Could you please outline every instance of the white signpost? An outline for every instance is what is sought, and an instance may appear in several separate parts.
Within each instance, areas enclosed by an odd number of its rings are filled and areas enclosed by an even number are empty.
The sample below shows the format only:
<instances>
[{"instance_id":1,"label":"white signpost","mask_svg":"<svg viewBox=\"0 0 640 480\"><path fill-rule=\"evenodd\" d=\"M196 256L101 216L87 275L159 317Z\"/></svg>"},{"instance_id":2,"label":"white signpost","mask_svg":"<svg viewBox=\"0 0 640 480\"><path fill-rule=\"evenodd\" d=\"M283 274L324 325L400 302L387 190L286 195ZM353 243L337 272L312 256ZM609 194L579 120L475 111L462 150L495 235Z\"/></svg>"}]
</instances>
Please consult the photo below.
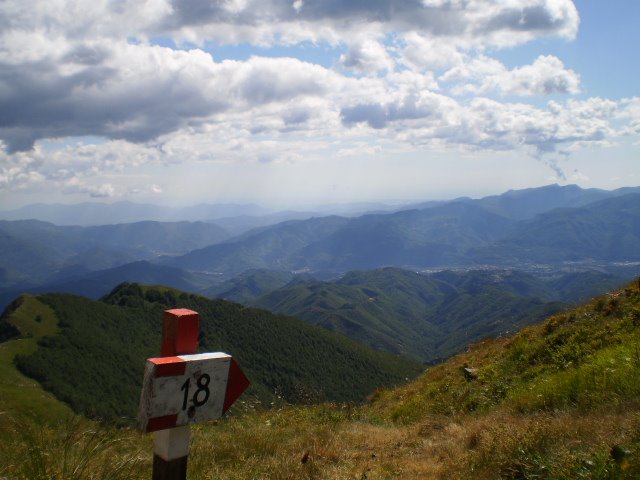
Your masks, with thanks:
<instances>
[{"instance_id":1,"label":"white signpost","mask_svg":"<svg viewBox=\"0 0 640 480\"><path fill-rule=\"evenodd\" d=\"M138 418L138 428L145 432L155 432L154 449L153 480L185 480L189 446L190 424L218 418L223 415L248 386L249 382L237 364L230 355L221 352L196 354L198 329L198 314L189 309L165 310L163 325L162 357L147 359L144 376Z\"/></svg>"},{"instance_id":2,"label":"white signpost","mask_svg":"<svg viewBox=\"0 0 640 480\"><path fill-rule=\"evenodd\" d=\"M218 418L229 408L235 399L232 391L228 391L229 374L239 370L231 356L225 353L217 352L148 359L146 365L138 419L138 427L145 432L150 432Z\"/></svg>"}]
</instances>

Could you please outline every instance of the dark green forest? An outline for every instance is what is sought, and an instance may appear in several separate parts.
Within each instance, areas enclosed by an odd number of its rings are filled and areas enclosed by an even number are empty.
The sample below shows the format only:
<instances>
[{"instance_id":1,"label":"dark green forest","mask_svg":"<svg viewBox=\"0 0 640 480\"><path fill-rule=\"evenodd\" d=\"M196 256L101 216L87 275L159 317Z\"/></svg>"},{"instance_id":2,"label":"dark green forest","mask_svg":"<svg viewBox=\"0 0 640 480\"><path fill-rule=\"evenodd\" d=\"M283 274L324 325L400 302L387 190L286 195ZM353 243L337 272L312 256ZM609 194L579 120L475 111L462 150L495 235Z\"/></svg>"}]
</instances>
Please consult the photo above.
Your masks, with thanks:
<instances>
[{"instance_id":1,"label":"dark green forest","mask_svg":"<svg viewBox=\"0 0 640 480\"><path fill-rule=\"evenodd\" d=\"M534 323L563 308L566 304L548 299L547 284L521 272L507 271L444 272L430 276L396 268L386 268L375 270L350 272L340 279L332 282L296 281L254 300L253 304L275 312L293 315L308 322L345 335L374 348L409 356L428 362L447 357L461 350L469 343L487 337L513 332L525 325Z\"/></svg>"},{"instance_id":2,"label":"dark green forest","mask_svg":"<svg viewBox=\"0 0 640 480\"><path fill-rule=\"evenodd\" d=\"M293 318L221 300L215 300L162 287L142 287L136 284L122 284L100 302L77 296L58 294L41 295L38 299L53 309L58 320L59 334L40 339L36 353L16 358L17 366L25 374L41 382L43 386L80 413L120 424L129 424L136 415L145 359L159 355L162 312L170 308L189 308L200 313L200 351L225 351L236 359L252 384L243 399L267 404L272 402L311 403L321 401L360 402L377 388L395 385L415 377L423 370L420 364L369 349L348 339Z\"/></svg>"}]
</instances>

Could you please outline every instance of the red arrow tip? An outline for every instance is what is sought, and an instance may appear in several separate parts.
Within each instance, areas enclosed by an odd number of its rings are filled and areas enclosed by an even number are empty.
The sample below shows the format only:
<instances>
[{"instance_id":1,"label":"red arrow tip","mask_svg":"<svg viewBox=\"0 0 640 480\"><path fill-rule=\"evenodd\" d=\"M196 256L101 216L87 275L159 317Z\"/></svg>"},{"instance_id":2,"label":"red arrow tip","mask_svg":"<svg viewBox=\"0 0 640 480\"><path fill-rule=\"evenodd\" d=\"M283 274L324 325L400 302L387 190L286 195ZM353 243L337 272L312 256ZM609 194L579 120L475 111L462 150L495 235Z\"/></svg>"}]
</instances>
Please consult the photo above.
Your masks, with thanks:
<instances>
[{"instance_id":1,"label":"red arrow tip","mask_svg":"<svg viewBox=\"0 0 640 480\"><path fill-rule=\"evenodd\" d=\"M231 406L248 387L251 384L247 378L233 358L232 358L230 363L227 386L223 408L223 413L227 411Z\"/></svg>"}]
</instances>

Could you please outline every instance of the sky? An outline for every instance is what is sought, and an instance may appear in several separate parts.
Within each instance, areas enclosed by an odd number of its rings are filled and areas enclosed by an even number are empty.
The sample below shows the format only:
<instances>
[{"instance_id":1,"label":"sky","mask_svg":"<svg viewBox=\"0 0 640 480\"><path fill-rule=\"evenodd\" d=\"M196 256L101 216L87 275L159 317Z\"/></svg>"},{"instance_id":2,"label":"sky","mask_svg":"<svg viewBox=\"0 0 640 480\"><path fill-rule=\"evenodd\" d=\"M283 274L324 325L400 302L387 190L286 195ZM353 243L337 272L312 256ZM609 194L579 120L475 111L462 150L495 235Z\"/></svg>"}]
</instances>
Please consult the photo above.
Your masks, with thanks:
<instances>
[{"instance_id":1,"label":"sky","mask_svg":"<svg viewBox=\"0 0 640 480\"><path fill-rule=\"evenodd\" d=\"M231 202L248 202L289 208L356 201L396 202L485 195L555 183L610 189L640 185L640 28L640 1L628 0L276 0L3 0L0 4L0 210L29 204L124 200L171 205Z\"/></svg>"}]
</instances>

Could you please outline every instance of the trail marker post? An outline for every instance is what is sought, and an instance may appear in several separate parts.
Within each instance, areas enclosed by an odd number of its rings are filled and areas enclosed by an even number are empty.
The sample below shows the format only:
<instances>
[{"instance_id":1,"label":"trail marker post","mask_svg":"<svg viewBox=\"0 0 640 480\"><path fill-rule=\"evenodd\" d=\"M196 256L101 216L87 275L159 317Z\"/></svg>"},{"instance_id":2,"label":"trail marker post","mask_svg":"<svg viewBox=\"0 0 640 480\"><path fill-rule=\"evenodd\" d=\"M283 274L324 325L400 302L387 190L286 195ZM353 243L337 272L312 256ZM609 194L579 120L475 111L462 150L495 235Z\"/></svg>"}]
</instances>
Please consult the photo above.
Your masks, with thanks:
<instances>
[{"instance_id":1,"label":"trail marker post","mask_svg":"<svg viewBox=\"0 0 640 480\"><path fill-rule=\"evenodd\" d=\"M161 357L147 359L144 376L138 418L138 428L145 432L154 432L153 480L186 480L191 423L218 418L223 415L249 385L249 381L231 356L223 352L197 354L199 313L186 309L175 309L164 311L161 351Z\"/></svg>"}]
</instances>

